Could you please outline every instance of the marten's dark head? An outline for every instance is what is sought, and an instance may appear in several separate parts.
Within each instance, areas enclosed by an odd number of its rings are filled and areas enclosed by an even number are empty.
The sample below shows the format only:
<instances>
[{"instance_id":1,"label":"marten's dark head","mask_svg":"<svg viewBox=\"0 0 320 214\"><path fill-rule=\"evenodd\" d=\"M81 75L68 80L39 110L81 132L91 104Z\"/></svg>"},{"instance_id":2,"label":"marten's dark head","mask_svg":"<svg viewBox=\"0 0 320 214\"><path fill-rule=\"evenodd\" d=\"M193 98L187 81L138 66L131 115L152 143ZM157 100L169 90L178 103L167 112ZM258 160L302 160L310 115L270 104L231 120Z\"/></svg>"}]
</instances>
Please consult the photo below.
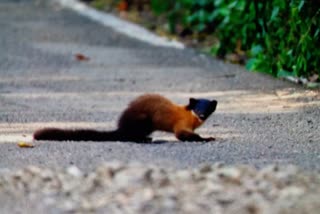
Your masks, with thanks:
<instances>
[{"instance_id":1,"label":"marten's dark head","mask_svg":"<svg viewBox=\"0 0 320 214\"><path fill-rule=\"evenodd\" d=\"M216 110L217 102L216 100L210 100L212 101L205 99L200 99L190 98L189 103L187 107L187 109L193 111L201 120L205 120Z\"/></svg>"}]
</instances>

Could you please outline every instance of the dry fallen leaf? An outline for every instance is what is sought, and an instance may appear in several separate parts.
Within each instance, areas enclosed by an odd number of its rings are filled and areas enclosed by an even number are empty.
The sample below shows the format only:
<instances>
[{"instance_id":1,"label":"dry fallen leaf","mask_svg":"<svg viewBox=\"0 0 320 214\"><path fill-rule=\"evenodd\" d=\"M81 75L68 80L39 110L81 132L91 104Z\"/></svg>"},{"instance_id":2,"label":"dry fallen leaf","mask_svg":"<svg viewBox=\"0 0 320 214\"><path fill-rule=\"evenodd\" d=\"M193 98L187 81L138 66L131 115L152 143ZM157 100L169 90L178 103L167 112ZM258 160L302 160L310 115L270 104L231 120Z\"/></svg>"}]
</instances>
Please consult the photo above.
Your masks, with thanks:
<instances>
[{"instance_id":1,"label":"dry fallen leaf","mask_svg":"<svg viewBox=\"0 0 320 214\"><path fill-rule=\"evenodd\" d=\"M18 146L21 148L32 148L35 146L33 144L21 141L21 142L18 143Z\"/></svg>"},{"instance_id":2,"label":"dry fallen leaf","mask_svg":"<svg viewBox=\"0 0 320 214\"><path fill-rule=\"evenodd\" d=\"M119 12L124 11L128 11L128 5L127 1L123 1L125 0L121 1L120 1L117 6L118 11L121 11Z\"/></svg>"},{"instance_id":3,"label":"dry fallen leaf","mask_svg":"<svg viewBox=\"0 0 320 214\"><path fill-rule=\"evenodd\" d=\"M75 54L75 58L79 61L86 61L90 60L90 58L80 53L76 53L78 54Z\"/></svg>"}]
</instances>

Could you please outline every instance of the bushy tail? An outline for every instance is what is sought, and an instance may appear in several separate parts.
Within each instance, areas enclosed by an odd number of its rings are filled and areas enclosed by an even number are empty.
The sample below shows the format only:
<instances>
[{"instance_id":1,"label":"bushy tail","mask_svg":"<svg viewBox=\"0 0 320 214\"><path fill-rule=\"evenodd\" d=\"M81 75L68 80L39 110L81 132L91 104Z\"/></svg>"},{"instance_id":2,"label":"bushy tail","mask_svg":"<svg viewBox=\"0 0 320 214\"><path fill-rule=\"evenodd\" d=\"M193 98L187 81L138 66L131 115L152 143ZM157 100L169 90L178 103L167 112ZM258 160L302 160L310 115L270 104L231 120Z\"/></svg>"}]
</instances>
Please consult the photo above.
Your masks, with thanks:
<instances>
[{"instance_id":1,"label":"bushy tail","mask_svg":"<svg viewBox=\"0 0 320 214\"><path fill-rule=\"evenodd\" d=\"M51 128L45 128L36 131L33 136L35 140L39 140L60 141L117 141L122 140L121 136L117 130L111 131L106 131L88 130L84 129L74 130L63 129Z\"/></svg>"}]
</instances>

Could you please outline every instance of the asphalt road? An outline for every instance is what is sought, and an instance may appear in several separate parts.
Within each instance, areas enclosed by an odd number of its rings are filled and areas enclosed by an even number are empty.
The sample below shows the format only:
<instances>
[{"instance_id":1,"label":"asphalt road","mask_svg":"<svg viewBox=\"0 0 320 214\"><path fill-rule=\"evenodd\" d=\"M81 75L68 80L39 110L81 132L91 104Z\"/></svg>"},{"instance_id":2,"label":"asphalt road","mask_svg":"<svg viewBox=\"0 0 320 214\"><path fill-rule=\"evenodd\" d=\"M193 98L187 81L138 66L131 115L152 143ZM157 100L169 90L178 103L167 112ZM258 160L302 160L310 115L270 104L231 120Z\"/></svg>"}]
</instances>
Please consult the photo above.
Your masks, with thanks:
<instances>
[{"instance_id":1,"label":"asphalt road","mask_svg":"<svg viewBox=\"0 0 320 214\"><path fill-rule=\"evenodd\" d=\"M294 164L309 170L320 170L320 99L319 92L308 91L295 85L260 74L248 72L242 67L225 63L201 54L193 50L158 47L127 37L69 10L43 0L1 0L0 5L0 170L22 167L31 164L52 167L65 167L74 164L84 170L89 170L97 166L100 162L115 160L127 162L140 162L180 168L192 167L207 163L222 162L228 164L250 164L258 167L274 163L285 164ZM118 116L130 100L143 93L160 93L181 104L187 103L189 97L215 98L219 102L217 111L198 131L201 135L218 137L217 142L203 143L195 142L189 143L179 142L169 133L155 133L156 144L141 144L125 142L34 142L35 148L25 149L17 147L18 141L27 141L31 139L32 132L38 128L51 126L72 128L87 127L101 129L111 129L115 127ZM82 54L90 58L87 62L75 59L75 54Z\"/></svg>"}]
</instances>

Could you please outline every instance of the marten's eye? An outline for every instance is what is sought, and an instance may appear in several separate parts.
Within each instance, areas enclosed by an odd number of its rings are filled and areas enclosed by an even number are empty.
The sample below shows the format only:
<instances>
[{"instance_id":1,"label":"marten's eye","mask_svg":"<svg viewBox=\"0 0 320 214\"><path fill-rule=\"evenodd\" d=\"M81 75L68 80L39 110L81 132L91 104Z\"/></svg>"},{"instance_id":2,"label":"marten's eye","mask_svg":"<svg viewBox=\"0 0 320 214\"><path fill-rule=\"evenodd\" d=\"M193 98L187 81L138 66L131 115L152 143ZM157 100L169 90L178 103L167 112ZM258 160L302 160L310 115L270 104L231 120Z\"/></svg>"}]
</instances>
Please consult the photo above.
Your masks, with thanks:
<instances>
[{"instance_id":1,"label":"marten's eye","mask_svg":"<svg viewBox=\"0 0 320 214\"><path fill-rule=\"evenodd\" d=\"M205 115L204 114L200 114L199 117L199 118L203 120L204 118L205 120Z\"/></svg>"}]
</instances>

